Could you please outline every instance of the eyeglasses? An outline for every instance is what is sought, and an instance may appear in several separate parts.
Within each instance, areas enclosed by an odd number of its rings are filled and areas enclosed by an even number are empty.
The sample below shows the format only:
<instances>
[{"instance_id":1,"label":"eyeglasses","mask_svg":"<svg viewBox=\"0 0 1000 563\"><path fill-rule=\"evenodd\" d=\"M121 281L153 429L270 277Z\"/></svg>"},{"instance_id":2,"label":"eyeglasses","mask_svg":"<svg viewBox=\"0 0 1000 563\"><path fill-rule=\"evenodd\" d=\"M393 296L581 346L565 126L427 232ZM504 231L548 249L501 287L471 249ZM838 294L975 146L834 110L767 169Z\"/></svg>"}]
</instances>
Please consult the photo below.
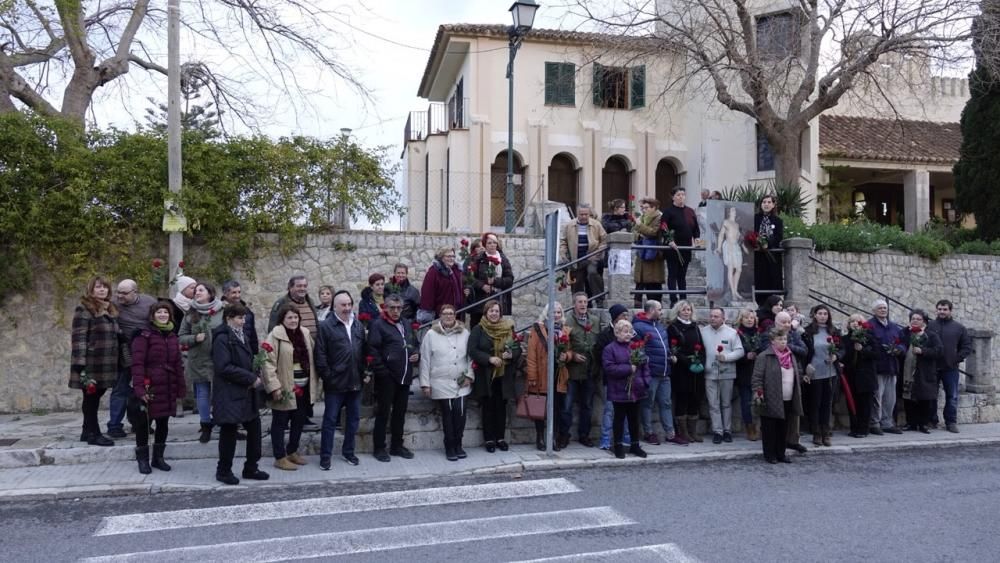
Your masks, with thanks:
<instances>
[{"instance_id":1,"label":"eyeglasses","mask_svg":"<svg viewBox=\"0 0 1000 563\"><path fill-rule=\"evenodd\" d=\"M401 310L404 308L401 306L388 306L387 309L390 310Z\"/></svg>"},{"instance_id":2,"label":"eyeglasses","mask_svg":"<svg viewBox=\"0 0 1000 563\"><path fill-rule=\"evenodd\" d=\"M446 258L454 258L457 256L454 254L447 254L442 257Z\"/></svg>"},{"instance_id":3,"label":"eyeglasses","mask_svg":"<svg viewBox=\"0 0 1000 563\"><path fill-rule=\"evenodd\" d=\"M454 316L457 314L453 311L446 311L439 314L442 316Z\"/></svg>"}]
</instances>

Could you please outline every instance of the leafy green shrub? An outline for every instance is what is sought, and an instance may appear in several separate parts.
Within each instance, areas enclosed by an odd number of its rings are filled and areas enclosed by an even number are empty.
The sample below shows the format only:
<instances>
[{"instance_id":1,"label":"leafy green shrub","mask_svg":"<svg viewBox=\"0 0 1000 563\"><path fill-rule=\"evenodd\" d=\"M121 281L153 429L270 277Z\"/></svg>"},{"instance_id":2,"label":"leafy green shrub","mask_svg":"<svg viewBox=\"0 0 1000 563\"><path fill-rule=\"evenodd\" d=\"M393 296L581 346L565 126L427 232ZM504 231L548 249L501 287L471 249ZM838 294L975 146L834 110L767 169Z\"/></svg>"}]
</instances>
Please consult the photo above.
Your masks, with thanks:
<instances>
[{"instance_id":1,"label":"leafy green shrub","mask_svg":"<svg viewBox=\"0 0 1000 563\"><path fill-rule=\"evenodd\" d=\"M891 249L936 260L953 251L951 245L932 234L926 233L911 234L903 231L895 226L890 226L861 221L850 223L832 223L807 225L800 219L783 215L786 238L796 236L813 239L817 250L824 251L857 252L868 253L883 249Z\"/></svg>"},{"instance_id":2,"label":"leafy green shrub","mask_svg":"<svg viewBox=\"0 0 1000 563\"><path fill-rule=\"evenodd\" d=\"M987 242L982 240L966 241L955 248L955 253L966 254L1000 255L1000 240L996 240L991 242Z\"/></svg>"},{"instance_id":3,"label":"leafy green shrub","mask_svg":"<svg viewBox=\"0 0 1000 563\"><path fill-rule=\"evenodd\" d=\"M808 205L812 202L811 198L805 198L800 185L793 183L786 183L776 184L771 181L764 184L753 184L739 185L722 190L723 199L730 201L750 202L756 204L764 195L771 194L775 195L777 208L780 213L800 218L804 217Z\"/></svg>"}]
</instances>

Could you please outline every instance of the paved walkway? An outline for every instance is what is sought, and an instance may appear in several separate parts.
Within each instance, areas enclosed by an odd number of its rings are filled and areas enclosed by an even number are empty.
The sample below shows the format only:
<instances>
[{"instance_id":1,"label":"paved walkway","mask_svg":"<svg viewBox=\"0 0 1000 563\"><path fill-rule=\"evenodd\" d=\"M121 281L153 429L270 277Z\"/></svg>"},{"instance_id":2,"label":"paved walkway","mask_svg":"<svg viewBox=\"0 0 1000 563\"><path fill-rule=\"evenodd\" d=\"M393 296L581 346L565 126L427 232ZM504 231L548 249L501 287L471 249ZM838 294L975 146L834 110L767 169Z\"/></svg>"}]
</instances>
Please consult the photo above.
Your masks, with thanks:
<instances>
[{"instance_id":1,"label":"paved walkway","mask_svg":"<svg viewBox=\"0 0 1000 563\"><path fill-rule=\"evenodd\" d=\"M188 416L171 421L171 441L166 456L174 471L167 473L155 470L149 475L139 475L134 460L132 437L118 441L115 447L105 448L85 445L77 441L80 421L78 413L58 413L45 415L0 415L0 499L11 499L96 496L224 488L213 479L218 445L215 436L208 445L195 442L198 426L197 416ZM440 450L418 450L413 460L394 459L388 463L377 462L370 454L360 454L360 466L350 466L336 456L331 471L319 470L317 455L306 456L310 463L297 471L287 472L271 467L272 459L264 456L260 467L272 475L267 482L242 482L240 486L262 487L280 485L423 478L436 476L505 473L517 474L532 470L561 469L631 463L667 463L741 459L757 462L761 455L760 442L750 442L738 435L732 444L712 445L709 439L703 444L644 446L650 456L644 460L630 456L625 460L616 459L606 451L574 444L550 457L528 445L515 445L507 452L488 453L480 447L468 447L469 458L455 462L448 462ZM871 436L865 439L852 439L842 432L835 433L833 447L815 448L805 439L810 451L805 456L860 453L876 451L1000 443L1000 423L961 425L960 435L938 430L928 435L910 432L900 435ZM319 433L304 435L307 452L313 451ZM235 468L239 472L241 462L237 457ZM265 456L270 448L265 436Z\"/></svg>"}]
</instances>

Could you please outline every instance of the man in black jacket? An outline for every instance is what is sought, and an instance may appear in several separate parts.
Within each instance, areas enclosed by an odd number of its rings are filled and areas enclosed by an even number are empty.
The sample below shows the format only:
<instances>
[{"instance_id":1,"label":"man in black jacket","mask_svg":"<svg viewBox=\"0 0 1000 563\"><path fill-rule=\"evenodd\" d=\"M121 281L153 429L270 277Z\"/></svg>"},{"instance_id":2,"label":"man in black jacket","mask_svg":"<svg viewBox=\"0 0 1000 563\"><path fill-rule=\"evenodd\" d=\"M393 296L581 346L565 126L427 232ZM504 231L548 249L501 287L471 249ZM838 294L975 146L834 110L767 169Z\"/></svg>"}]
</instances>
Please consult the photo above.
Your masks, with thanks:
<instances>
[{"instance_id":1,"label":"man in black jacket","mask_svg":"<svg viewBox=\"0 0 1000 563\"><path fill-rule=\"evenodd\" d=\"M335 294L333 300L334 314L329 316L320 324L314 350L317 375L322 381L325 398L325 407L321 438L320 468L324 470L330 470L336 421L342 406L346 406L346 416L342 454L345 460L352 465L357 465L359 461L355 454L355 440L360 418L361 392L368 350L364 326L353 315L353 299L348 291L341 290Z\"/></svg>"},{"instance_id":2,"label":"man in black jacket","mask_svg":"<svg viewBox=\"0 0 1000 563\"><path fill-rule=\"evenodd\" d=\"M390 455L410 459L414 457L413 453L402 444L406 410L408 406L409 388L414 376L414 367L419 361L418 345L413 329L401 315L404 305L401 296L393 294L385 297L385 310L380 318L371 323L367 341L373 356L372 367L375 377L376 414L372 433L373 439L373 455L378 461L387 462L391 460ZM386 452L386 428L391 416L391 448Z\"/></svg>"},{"instance_id":3,"label":"man in black jacket","mask_svg":"<svg viewBox=\"0 0 1000 563\"><path fill-rule=\"evenodd\" d=\"M673 231L673 240L669 245L675 248L679 246L692 246L695 240L700 239L700 230L694 210L686 206L686 192L684 188L673 189L672 204L663 211L663 219L667 224L669 229ZM668 275L667 283L669 290L686 290L686 273L692 257L692 250L667 251L666 256ZM669 293L671 306L679 300L686 299L686 293Z\"/></svg>"},{"instance_id":4,"label":"man in black jacket","mask_svg":"<svg viewBox=\"0 0 1000 563\"><path fill-rule=\"evenodd\" d=\"M937 318L928 324L927 331L935 333L941 338L943 345L943 355L938 361L938 380L944 387L946 402L943 413L947 431L958 434L957 421L957 413L959 382L959 372L958 365L972 353L972 347L971 340L965 327L952 318L953 303L945 298L937 302L936 306ZM933 406L932 422L937 422L937 401L935 400Z\"/></svg>"}]
</instances>

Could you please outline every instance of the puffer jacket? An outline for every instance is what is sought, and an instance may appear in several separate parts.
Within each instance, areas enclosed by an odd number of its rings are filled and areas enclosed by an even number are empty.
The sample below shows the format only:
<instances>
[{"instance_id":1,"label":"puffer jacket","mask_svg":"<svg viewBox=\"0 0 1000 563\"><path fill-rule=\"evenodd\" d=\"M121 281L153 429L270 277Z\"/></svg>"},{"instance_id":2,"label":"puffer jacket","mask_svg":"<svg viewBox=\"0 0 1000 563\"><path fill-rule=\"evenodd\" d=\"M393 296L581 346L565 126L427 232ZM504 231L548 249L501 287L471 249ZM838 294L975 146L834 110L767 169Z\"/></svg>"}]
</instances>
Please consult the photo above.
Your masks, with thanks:
<instances>
[{"instance_id":1,"label":"puffer jacket","mask_svg":"<svg viewBox=\"0 0 1000 563\"><path fill-rule=\"evenodd\" d=\"M660 322L650 320L645 313L639 313L632 320L633 328L639 337L647 340L645 347L645 352L649 359L648 367L651 377L669 377L671 372L669 359L669 340L666 327Z\"/></svg>"},{"instance_id":2,"label":"puffer jacket","mask_svg":"<svg viewBox=\"0 0 1000 563\"><path fill-rule=\"evenodd\" d=\"M148 406L150 419L174 416L176 409L176 400L186 396L186 387L178 338L172 331L163 332L158 330L147 329L141 331L132 341L131 351L132 357L131 373L133 394L138 398L151 394Z\"/></svg>"},{"instance_id":3,"label":"puffer jacket","mask_svg":"<svg viewBox=\"0 0 1000 563\"><path fill-rule=\"evenodd\" d=\"M227 324L222 324L212 332L212 357L214 368L212 396L212 420L217 424L237 424L250 421L258 417L260 407L255 386L257 376L253 370L253 357L248 342L241 342L235 337Z\"/></svg>"},{"instance_id":4,"label":"puffer jacket","mask_svg":"<svg viewBox=\"0 0 1000 563\"><path fill-rule=\"evenodd\" d=\"M435 321L429 330L424 335L420 350L420 370L419 381L422 388L430 388L432 400L453 399L471 394L472 382L459 388L458 379L463 376L474 378L468 355L469 332L460 321L448 330L442 327L440 321Z\"/></svg>"},{"instance_id":5,"label":"puffer jacket","mask_svg":"<svg viewBox=\"0 0 1000 563\"><path fill-rule=\"evenodd\" d=\"M646 397L650 382L650 377L648 363L638 366L633 377L631 366L631 353L628 343L616 341L603 348L602 366L605 379L607 383L607 399L613 402L632 402L641 400Z\"/></svg>"}]
</instances>

